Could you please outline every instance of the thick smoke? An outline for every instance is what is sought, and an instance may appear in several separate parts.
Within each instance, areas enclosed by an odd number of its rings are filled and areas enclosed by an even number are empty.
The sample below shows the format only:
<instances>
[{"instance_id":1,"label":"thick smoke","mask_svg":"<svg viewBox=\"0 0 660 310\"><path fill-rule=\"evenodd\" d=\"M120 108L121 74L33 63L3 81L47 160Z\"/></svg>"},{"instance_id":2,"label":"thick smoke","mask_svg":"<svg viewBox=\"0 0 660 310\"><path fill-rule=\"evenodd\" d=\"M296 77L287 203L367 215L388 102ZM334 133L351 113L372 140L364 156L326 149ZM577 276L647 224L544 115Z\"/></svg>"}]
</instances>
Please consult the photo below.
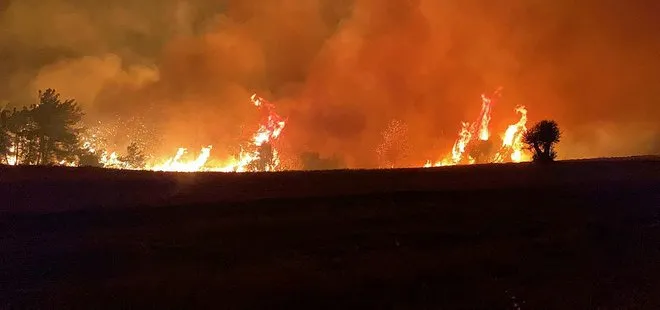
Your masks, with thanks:
<instances>
[{"instance_id":1,"label":"thick smoke","mask_svg":"<svg viewBox=\"0 0 660 310\"><path fill-rule=\"evenodd\" d=\"M404 0L201 0L99 1L77 0L13 0L0 3L0 100L16 105L31 104L37 89L51 87L81 102L91 122L136 114L154 119L164 136L162 150L168 152L178 146L196 147L214 144L213 155L225 156L254 129L259 112L249 104L249 96L255 91L274 102L290 120L282 139L289 156L315 151L328 158L339 154L349 166L377 166L382 133L394 119L406 123L410 151L406 165L417 165L447 153L462 121L475 119L480 107L479 95L503 85L503 98L494 108L492 126L496 133L517 120L513 108L521 103L528 107L530 120L556 119L565 133L559 151L563 158L639 154L658 151L660 80L660 23L655 20L660 8L658 1L568 1Z\"/></svg>"}]
</instances>

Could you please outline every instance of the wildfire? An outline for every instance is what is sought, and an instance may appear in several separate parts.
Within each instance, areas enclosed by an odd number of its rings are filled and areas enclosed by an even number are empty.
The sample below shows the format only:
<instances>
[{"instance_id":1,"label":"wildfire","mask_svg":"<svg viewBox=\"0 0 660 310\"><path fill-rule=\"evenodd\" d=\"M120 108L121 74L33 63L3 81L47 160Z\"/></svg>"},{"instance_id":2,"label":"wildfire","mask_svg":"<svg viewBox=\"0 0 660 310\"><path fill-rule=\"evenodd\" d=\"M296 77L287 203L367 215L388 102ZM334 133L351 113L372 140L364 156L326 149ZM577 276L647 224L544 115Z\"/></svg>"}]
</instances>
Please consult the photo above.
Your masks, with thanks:
<instances>
[{"instance_id":1,"label":"wildfire","mask_svg":"<svg viewBox=\"0 0 660 310\"><path fill-rule=\"evenodd\" d=\"M12 144L9 148L9 153L14 155L11 155L7 156L7 163L10 165L17 165L15 164L19 161L18 160L16 153L16 147L13 145Z\"/></svg>"},{"instance_id":2,"label":"wildfire","mask_svg":"<svg viewBox=\"0 0 660 310\"><path fill-rule=\"evenodd\" d=\"M216 166L208 166L207 162L211 154L212 146L210 145L201 149L200 153L195 159L186 161L182 159L187 152L187 148L179 148L176 154L172 157L159 164L145 167L146 170L161 171L186 172L207 171L226 172L269 171L274 171L278 169L280 163L279 154L273 143L277 141L286 125L286 119L275 112L275 106L271 103L260 97L255 94L250 98L253 104L267 113L265 117L247 145L242 146L240 154L234 158L227 160L225 164ZM117 163L116 155L105 161L108 163Z\"/></svg>"},{"instance_id":3,"label":"wildfire","mask_svg":"<svg viewBox=\"0 0 660 310\"><path fill-rule=\"evenodd\" d=\"M484 94L481 95L482 104L482 108L480 113L479 122L479 139L486 141L490 139L489 125L491 118L491 111L493 100L492 98L498 97L500 96L501 88L498 88L493 94L493 95L489 97Z\"/></svg>"},{"instance_id":4,"label":"wildfire","mask_svg":"<svg viewBox=\"0 0 660 310\"><path fill-rule=\"evenodd\" d=\"M115 151L109 154L107 152L103 152L101 156L100 162L104 167L111 168L124 168L125 164L120 160L118 155Z\"/></svg>"},{"instance_id":5,"label":"wildfire","mask_svg":"<svg viewBox=\"0 0 660 310\"><path fill-rule=\"evenodd\" d=\"M149 168L149 170L160 171L192 172L200 171L207 161L210 156L212 146L207 146L202 149L198 157L191 161L185 162L181 161L182 156L187 152L187 148L179 148L176 154L173 158L168 159L164 164L157 166Z\"/></svg>"},{"instance_id":6,"label":"wildfire","mask_svg":"<svg viewBox=\"0 0 660 310\"><path fill-rule=\"evenodd\" d=\"M427 161L423 167L433 167L454 165L461 164L474 164L478 160L470 154L474 153L480 157L485 157L486 162L500 163L507 161L506 157L509 156L512 162L520 162L529 159L529 155L525 153L522 138L526 130L527 115L527 111L523 105L516 108L516 112L521 114L520 120L516 123L508 126L502 137L502 144L498 151L494 156L490 156L488 148L491 136L489 126L491 118L491 112L494 99L500 96L501 88L499 88L490 96L483 94L481 96L482 106L479 118L474 122L462 122L458 137L452 148L451 154L440 160L435 162ZM474 152L466 153L472 147ZM473 139L476 136L478 140Z\"/></svg>"},{"instance_id":7,"label":"wildfire","mask_svg":"<svg viewBox=\"0 0 660 310\"><path fill-rule=\"evenodd\" d=\"M526 130L527 114L527 109L523 106L518 106L515 111L521 115L519 121L515 124L509 126L504 135L501 150L495 155L494 162L504 162L506 154L510 153L511 162L520 162L524 160L529 160L529 156L524 153L524 148L522 140L524 134Z\"/></svg>"},{"instance_id":8,"label":"wildfire","mask_svg":"<svg viewBox=\"0 0 660 310\"><path fill-rule=\"evenodd\" d=\"M173 156L159 160L143 155L144 140L131 143L126 154L120 156L118 152L107 151L109 145L107 139L121 127L120 123L108 126L98 126L83 136L81 147L85 154L81 155L79 162L60 161L59 165L84 165L83 156L86 164L98 162L105 168L181 172L195 172L199 171L234 172L277 171L280 167L280 155L276 145L287 123L287 119L277 114L275 105L254 94L250 98L251 103L261 111L263 115L256 130L248 140L240 146L240 152L234 156L223 160L210 161L213 145L203 146L198 154L190 153L187 148L180 147ZM501 87L490 95L481 94L481 108L478 118L472 122L461 122L460 130L449 154L436 162L428 160L423 167L446 166L463 164L486 163L519 162L529 160L530 156L524 148L523 136L526 131L527 111L524 106L517 106L515 112L521 116L516 123L509 125L500 136L501 144L491 152L493 135L490 127L492 107L500 97ZM394 168L401 159L405 158L408 151L406 124L394 119L383 134L383 142L377 150L383 166ZM139 125L135 135L129 136L130 140L137 140L145 133L153 136L140 120L132 121ZM17 164L16 158L8 155L4 160L9 164ZM9 150L14 153L14 145Z\"/></svg>"}]
</instances>

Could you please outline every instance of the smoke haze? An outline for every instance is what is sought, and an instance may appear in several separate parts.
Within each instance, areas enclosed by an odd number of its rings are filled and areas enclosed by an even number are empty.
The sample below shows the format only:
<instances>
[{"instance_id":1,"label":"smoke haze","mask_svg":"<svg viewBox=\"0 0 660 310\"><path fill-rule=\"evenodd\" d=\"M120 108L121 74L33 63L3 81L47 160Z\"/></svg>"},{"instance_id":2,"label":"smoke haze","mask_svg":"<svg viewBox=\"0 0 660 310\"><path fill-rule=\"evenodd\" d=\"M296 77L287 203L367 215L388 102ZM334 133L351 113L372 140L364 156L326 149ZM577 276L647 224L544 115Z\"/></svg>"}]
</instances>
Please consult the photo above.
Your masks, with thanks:
<instances>
[{"instance_id":1,"label":"smoke haze","mask_svg":"<svg viewBox=\"0 0 660 310\"><path fill-rule=\"evenodd\" d=\"M480 109L479 94L503 86L503 97L493 108L492 130L498 133L517 120L515 105L528 106L530 122L554 118L563 130L564 138L559 147L560 158L644 154L659 151L660 131L660 21L660 3L651 0L611 1L575 1L481 0L146 0L142 1L40 0L1 1L0 7L0 100L18 106L33 103L37 89L55 88L66 97L77 98L92 121L142 114L155 120L163 136L162 150L166 153L179 146L214 145L213 155L227 155L254 127L259 113L248 101L254 91L276 103L280 114L290 119L281 141L291 157L311 150L328 157L339 153L352 168L378 166L376 150L389 123L394 120L405 122L411 151L407 165L416 165L447 154L463 120L474 120Z\"/></svg>"}]
</instances>

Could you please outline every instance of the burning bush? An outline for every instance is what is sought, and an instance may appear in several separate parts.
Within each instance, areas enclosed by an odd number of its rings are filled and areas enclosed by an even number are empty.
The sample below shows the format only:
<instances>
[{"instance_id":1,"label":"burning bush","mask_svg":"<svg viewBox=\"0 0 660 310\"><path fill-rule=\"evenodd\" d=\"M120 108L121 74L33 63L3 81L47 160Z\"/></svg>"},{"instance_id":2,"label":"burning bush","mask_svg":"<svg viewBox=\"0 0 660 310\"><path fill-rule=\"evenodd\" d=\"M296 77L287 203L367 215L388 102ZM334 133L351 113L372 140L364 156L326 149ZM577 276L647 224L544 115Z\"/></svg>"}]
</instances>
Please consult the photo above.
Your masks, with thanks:
<instances>
[{"instance_id":1,"label":"burning bush","mask_svg":"<svg viewBox=\"0 0 660 310\"><path fill-rule=\"evenodd\" d=\"M469 155L474 161L474 162L478 164L483 163L487 163L491 162L492 157L493 143L491 140L478 140L470 146L469 151Z\"/></svg>"},{"instance_id":2,"label":"burning bush","mask_svg":"<svg viewBox=\"0 0 660 310\"><path fill-rule=\"evenodd\" d=\"M501 89L497 89L491 96L481 95L482 106L479 118L473 122L463 122L457 138L449 155L434 163L427 161L425 167L436 166L443 166L463 164L486 163L519 162L527 159L523 146L522 137L526 131L527 111L524 106L518 106L515 111L520 114L520 118L518 122L509 126L504 133L502 137L502 142L496 154L492 154L493 143L489 126L491 118L490 114L494 103L494 99L500 96Z\"/></svg>"}]
</instances>

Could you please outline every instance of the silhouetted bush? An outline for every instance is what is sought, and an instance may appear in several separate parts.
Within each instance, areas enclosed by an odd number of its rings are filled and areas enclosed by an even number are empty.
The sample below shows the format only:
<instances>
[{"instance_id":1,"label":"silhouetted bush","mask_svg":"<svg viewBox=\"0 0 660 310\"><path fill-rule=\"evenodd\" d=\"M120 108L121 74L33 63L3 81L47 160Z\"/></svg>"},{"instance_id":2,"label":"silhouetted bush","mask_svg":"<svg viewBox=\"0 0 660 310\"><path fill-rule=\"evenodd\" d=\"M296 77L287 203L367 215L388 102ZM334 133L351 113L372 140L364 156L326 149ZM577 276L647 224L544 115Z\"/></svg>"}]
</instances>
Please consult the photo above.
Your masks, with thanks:
<instances>
[{"instance_id":1,"label":"silhouetted bush","mask_svg":"<svg viewBox=\"0 0 660 310\"><path fill-rule=\"evenodd\" d=\"M536 162L550 162L554 160L557 155L554 149L554 145L560 141L561 133L556 122L552 120L543 120L536 124L526 132L523 138L524 143L534 152L533 159Z\"/></svg>"}]
</instances>

